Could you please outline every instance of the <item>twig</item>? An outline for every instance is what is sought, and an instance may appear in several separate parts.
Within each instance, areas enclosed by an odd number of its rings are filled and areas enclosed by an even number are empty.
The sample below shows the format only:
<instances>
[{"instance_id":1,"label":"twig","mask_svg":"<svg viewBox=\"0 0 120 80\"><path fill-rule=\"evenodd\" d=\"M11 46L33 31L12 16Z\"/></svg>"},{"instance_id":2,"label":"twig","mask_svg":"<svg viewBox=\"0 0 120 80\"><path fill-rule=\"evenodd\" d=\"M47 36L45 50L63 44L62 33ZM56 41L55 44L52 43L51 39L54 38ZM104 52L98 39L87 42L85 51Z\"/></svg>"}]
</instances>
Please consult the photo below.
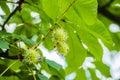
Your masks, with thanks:
<instances>
[{"instance_id":1,"label":"twig","mask_svg":"<svg viewBox=\"0 0 120 80\"><path fill-rule=\"evenodd\" d=\"M28 70L30 72L31 72L34 79L35 80L37 80L35 75L33 69L32 69L28 66L25 64L24 64Z\"/></svg>"},{"instance_id":2,"label":"twig","mask_svg":"<svg viewBox=\"0 0 120 80\"><path fill-rule=\"evenodd\" d=\"M5 69L0 75L0 77L11 67L16 63L18 62L18 60L14 62Z\"/></svg>"},{"instance_id":3,"label":"twig","mask_svg":"<svg viewBox=\"0 0 120 80\"><path fill-rule=\"evenodd\" d=\"M2 26L2 30L5 30L5 25L10 19L17 11L17 10L21 10L21 6L24 1L25 0L19 0L18 3L19 4L14 10L8 17L5 21Z\"/></svg>"},{"instance_id":4,"label":"twig","mask_svg":"<svg viewBox=\"0 0 120 80\"><path fill-rule=\"evenodd\" d=\"M73 6L76 1L77 0L73 0L72 2L67 8L59 17L54 24L50 30L49 28L49 30L46 34L38 43L39 44L37 44L31 48L33 49L37 48L41 42L43 42L50 33L52 30L53 32L53 30L56 24L57 26L58 23L64 16L68 11L69 10L70 10L72 6Z\"/></svg>"},{"instance_id":5,"label":"twig","mask_svg":"<svg viewBox=\"0 0 120 80\"><path fill-rule=\"evenodd\" d=\"M59 22L64 16L68 11L69 10L70 10L76 1L77 0L73 0L73 1L67 8L60 16L57 20L55 24Z\"/></svg>"}]
</instances>

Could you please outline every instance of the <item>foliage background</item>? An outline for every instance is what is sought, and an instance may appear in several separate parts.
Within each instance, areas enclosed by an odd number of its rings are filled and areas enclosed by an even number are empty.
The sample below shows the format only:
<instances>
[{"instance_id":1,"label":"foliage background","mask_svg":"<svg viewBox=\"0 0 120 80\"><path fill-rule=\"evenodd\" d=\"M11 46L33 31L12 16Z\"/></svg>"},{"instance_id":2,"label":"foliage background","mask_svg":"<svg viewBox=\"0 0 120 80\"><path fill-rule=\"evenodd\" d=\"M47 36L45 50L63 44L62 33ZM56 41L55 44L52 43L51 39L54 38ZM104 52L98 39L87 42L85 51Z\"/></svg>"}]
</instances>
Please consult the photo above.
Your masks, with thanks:
<instances>
[{"instance_id":1,"label":"foliage background","mask_svg":"<svg viewBox=\"0 0 120 80\"><path fill-rule=\"evenodd\" d=\"M117 31L112 31L110 25L113 23L119 25L120 23L120 1L118 0L88 0L90 1L84 0L17 0L1 0L0 3L0 7L1 11L0 16L0 24L1 28L0 35L0 74L0 78L4 80L27 80L25 79L34 80L63 80L67 77L66 76L74 72L75 74L74 79L77 80L96 80L103 79L97 75L96 70L100 70L101 74L108 78L112 78L112 77L110 73L110 67L104 64L102 60L103 53L103 49L102 45L106 46L110 51L114 50L119 51L120 49L120 45L119 41L120 37L120 28L118 27L117 26ZM62 27L68 34L68 38L67 43L69 46L69 53L65 56L63 56L57 52L55 48L54 50L54 44L51 39L52 39L52 33L54 29L60 27ZM24 58L23 54L26 48L33 48L38 50L41 55L42 60L35 64L30 65L26 63L23 62ZM68 65L64 68L59 64L54 61L48 59L43 55L45 54L39 46L43 46L50 51L54 51L58 53L57 55L61 56L65 61ZM90 62L96 66L91 68L90 67L86 67L84 66L85 60L88 57L92 57L93 61ZM46 76L45 73L50 74L50 76ZM24 46L21 45L24 44Z\"/></svg>"}]
</instances>

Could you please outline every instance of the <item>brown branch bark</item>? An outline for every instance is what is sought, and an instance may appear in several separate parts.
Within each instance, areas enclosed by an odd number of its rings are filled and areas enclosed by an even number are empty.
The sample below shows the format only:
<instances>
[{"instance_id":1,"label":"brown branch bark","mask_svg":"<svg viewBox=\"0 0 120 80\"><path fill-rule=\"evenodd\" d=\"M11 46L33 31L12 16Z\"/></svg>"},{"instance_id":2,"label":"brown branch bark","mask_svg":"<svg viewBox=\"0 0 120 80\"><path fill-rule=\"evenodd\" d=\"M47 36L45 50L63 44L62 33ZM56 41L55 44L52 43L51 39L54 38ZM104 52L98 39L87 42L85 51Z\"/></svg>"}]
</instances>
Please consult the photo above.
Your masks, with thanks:
<instances>
[{"instance_id":1,"label":"brown branch bark","mask_svg":"<svg viewBox=\"0 0 120 80\"><path fill-rule=\"evenodd\" d=\"M18 5L14 10L7 18L3 24L2 26L2 30L5 30L5 26L6 24L10 19L16 12L21 10L21 6L24 1L25 0L20 0L16 3L18 3Z\"/></svg>"},{"instance_id":2,"label":"brown branch bark","mask_svg":"<svg viewBox=\"0 0 120 80\"><path fill-rule=\"evenodd\" d=\"M0 57L6 58L9 59L15 60L20 59L18 60L23 60L23 56L20 54L15 56L11 56L8 54L8 50L5 52L0 52Z\"/></svg>"}]
</instances>

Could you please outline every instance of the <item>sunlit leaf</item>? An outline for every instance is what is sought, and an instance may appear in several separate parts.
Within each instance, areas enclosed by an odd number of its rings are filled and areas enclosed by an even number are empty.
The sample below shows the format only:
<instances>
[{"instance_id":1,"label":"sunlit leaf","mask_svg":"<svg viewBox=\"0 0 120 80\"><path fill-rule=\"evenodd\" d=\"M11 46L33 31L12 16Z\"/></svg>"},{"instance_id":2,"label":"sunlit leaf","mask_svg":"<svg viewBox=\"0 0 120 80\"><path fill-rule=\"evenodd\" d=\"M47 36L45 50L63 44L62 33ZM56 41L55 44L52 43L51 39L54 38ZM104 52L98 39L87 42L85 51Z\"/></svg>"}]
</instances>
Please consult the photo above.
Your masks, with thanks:
<instances>
[{"instance_id":1,"label":"sunlit leaf","mask_svg":"<svg viewBox=\"0 0 120 80\"><path fill-rule=\"evenodd\" d=\"M96 0L89 0L89 1L86 1L86 0L75 0L76 1L75 4L73 5L73 8L68 12L68 15L65 16L69 16L69 18L73 17L77 19L76 17L74 17L75 15L78 15L78 18L80 18L85 21L84 21L87 25L91 25L94 24L96 21L97 20L97 1ZM74 16L72 16L70 17L69 14L71 14L71 11L73 11L74 12ZM75 23L77 23L76 21ZM88 14L89 13L89 14ZM78 19L79 20L79 19Z\"/></svg>"},{"instance_id":2,"label":"sunlit leaf","mask_svg":"<svg viewBox=\"0 0 120 80\"><path fill-rule=\"evenodd\" d=\"M42 3L43 8L46 13L46 15L47 13L49 17L50 16L53 20L57 20L56 19L58 16L60 7L58 1L59 0L43 0ZM48 4L50 5L45 5Z\"/></svg>"},{"instance_id":3,"label":"sunlit leaf","mask_svg":"<svg viewBox=\"0 0 120 80\"><path fill-rule=\"evenodd\" d=\"M100 79L96 76L95 69L93 69L89 68L89 69L91 76L92 80L98 80Z\"/></svg>"},{"instance_id":4,"label":"sunlit leaf","mask_svg":"<svg viewBox=\"0 0 120 80\"><path fill-rule=\"evenodd\" d=\"M85 72L83 69L78 69L76 73L77 73L76 78L75 76L75 80L87 80Z\"/></svg>"},{"instance_id":5,"label":"sunlit leaf","mask_svg":"<svg viewBox=\"0 0 120 80\"><path fill-rule=\"evenodd\" d=\"M107 77L111 77L110 70L110 68L106 65L101 62L97 61L95 62L94 62L96 66L96 69L100 70L100 71L103 75Z\"/></svg>"},{"instance_id":6,"label":"sunlit leaf","mask_svg":"<svg viewBox=\"0 0 120 80\"><path fill-rule=\"evenodd\" d=\"M88 51L91 52L91 53L96 59L101 61L103 52L102 48L100 44L96 38L92 35L85 30L87 29L81 28L80 29L76 28L79 30L78 33L80 38L84 44L88 47ZM83 35L84 35L84 36L83 37Z\"/></svg>"},{"instance_id":7,"label":"sunlit leaf","mask_svg":"<svg viewBox=\"0 0 120 80\"><path fill-rule=\"evenodd\" d=\"M112 46L112 38L109 32L103 23L98 20L94 25L88 27L89 30L87 31L89 32L96 37L101 39L106 46L108 47Z\"/></svg>"},{"instance_id":8,"label":"sunlit leaf","mask_svg":"<svg viewBox=\"0 0 120 80\"><path fill-rule=\"evenodd\" d=\"M75 32L76 31L72 28L73 27L69 25L65 25L66 29L68 33L68 37L69 36L67 43L68 41L69 48L68 55L67 53L66 59L69 66L67 67L71 67L71 68L73 71L83 64L83 62L85 58L87 55L87 53L80 40L77 34L73 32Z\"/></svg>"},{"instance_id":9,"label":"sunlit leaf","mask_svg":"<svg viewBox=\"0 0 120 80\"><path fill-rule=\"evenodd\" d=\"M49 38L48 36L44 42L44 45L47 49L52 50L54 49L54 43L52 39L52 35L50 34L49 33Z\"/></svg>"},{"instance_id":10,"label":"sunlit leaf","mask_svg":"<svg viewBox=\"0 0 120 80\"><path fill-rule=\"evenodd\" d=\"M7 4L3 2L0 2L0 6L2 9L6 14L7 16L10 12L10 10Z\"/></svg>"}]
</instances>

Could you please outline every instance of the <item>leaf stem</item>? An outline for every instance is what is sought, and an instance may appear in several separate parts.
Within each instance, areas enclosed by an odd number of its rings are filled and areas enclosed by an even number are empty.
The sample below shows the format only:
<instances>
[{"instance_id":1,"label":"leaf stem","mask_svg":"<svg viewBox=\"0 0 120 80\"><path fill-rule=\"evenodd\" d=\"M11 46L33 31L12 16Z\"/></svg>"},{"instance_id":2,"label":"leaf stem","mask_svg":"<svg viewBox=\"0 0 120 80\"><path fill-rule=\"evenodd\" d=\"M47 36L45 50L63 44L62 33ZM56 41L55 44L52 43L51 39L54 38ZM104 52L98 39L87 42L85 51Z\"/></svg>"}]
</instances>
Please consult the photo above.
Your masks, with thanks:
<instances>
[{"instance_id":1,"label":"leaf stem","mask_svg":"<svg viewBox=\"0 0 120 80\"><path fill-rule=\"evenodd\" d=\"M59 17L56 21L55 24L59 22L65 15L72 7L75 3L76 1L77 0L73 0L72 2L67 8Z\"/></svg>"},{"instance_id":2,"label":"leaf stem","mask_svg":"<svg viewBox=\"0 0 120 80\"><path fill-rule=\"evenodd\" d=\"M36 80L36 78L32 69L32 73L34 80Z\"/></svg>"},{"instance_id":3,"label":"leaf stem","mask_svg":"<svg viewBox=\"0 0 120 80\"><path fill-rule=\"evenodd\" d=\"M34 73L32 69L25 64L25 65L32 74L32 75L34 79L35 80L37 80Z\"/></svg>"},{"instance_id":4,"label":"leaf stem","mask_svg":"<svg viewBox=\"0 0 120 80\"><path fill-rule=\"evenodd\" d=\"M37 48L46 38L50 33L51 32L52 32L55 27L56 23L57 25L58 23L65 15L68 11L69 10L70 10L72 6L73 6L76 1L77 0L73 0L71 4L66 8L68 9L65 9L65 10L59 17L53 25L52 28L50 28L48 32L46 34L38 43L39 44L37 44L31 48L33 49Z\"/></svg>"},{"instance_id":5,"label":"leaf stem","mask_svg":"<svg viewBox=\"0 0 120 80\"><path fill-rule=\"evenodd\" d=\"M0 75L0 78L9 68L10 70L10 66L11 67L16 63L18 62L18 60L14 62L5 69Z\"/></svg>"}]
</instances>

